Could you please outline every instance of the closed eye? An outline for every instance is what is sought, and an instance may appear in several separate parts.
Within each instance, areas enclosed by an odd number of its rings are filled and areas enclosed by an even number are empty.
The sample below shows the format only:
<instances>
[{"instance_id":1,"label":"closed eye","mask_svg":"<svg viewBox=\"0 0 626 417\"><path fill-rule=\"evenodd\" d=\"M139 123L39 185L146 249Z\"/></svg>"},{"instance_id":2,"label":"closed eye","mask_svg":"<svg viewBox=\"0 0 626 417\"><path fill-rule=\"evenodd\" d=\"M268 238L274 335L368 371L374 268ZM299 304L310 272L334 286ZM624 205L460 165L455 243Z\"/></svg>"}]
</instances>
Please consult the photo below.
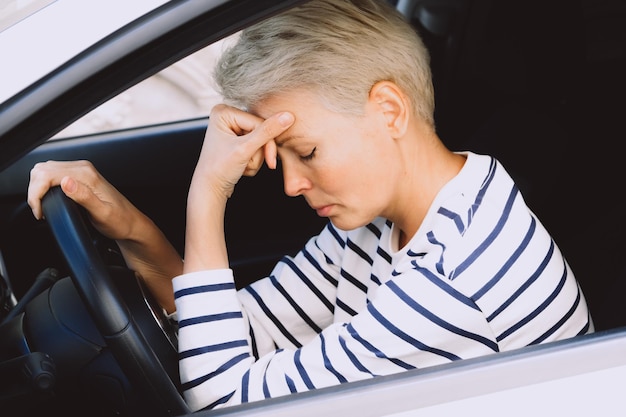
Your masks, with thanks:
<instances>
[{"instance_id":1,"label":"closed eye","mask_svg":"<svg viewBox=\"0 0 626 417\"><path fill-rule=\"evenodd\" d=\"M315 155L316 150L316 146L311 152L311 153L305 156L301 156L301 159L307 161L313 159Z\"/></svg>"}]
</instances>

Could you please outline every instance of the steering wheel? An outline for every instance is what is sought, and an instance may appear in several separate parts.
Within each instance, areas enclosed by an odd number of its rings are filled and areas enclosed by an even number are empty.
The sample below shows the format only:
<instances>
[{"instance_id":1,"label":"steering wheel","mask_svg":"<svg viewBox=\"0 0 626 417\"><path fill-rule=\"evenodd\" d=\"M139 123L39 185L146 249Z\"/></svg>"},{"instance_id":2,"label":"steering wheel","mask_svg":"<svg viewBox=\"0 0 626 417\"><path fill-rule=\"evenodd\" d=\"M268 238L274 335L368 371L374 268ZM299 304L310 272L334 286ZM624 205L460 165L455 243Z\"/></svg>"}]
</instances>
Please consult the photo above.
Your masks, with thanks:
<instances>
[{"instance_id":1,"label":"steering wheel","mask_svg":"<svg viewBox=\"0 0 626 417\"><path fill-rule=\"evenodd\" d=\"M89 229L79 206L73 201L57 186L50 189L42 200L43 212L55 239L68 265L72 281L97 327L120 366L134 386L145 388L147 397L156 408L168 416L176 416L190 413L190 410L152 347L154 341L149 341L131 314L128 306L112 279L110 271L92 241Z\"/></svg>"}]
</instances>

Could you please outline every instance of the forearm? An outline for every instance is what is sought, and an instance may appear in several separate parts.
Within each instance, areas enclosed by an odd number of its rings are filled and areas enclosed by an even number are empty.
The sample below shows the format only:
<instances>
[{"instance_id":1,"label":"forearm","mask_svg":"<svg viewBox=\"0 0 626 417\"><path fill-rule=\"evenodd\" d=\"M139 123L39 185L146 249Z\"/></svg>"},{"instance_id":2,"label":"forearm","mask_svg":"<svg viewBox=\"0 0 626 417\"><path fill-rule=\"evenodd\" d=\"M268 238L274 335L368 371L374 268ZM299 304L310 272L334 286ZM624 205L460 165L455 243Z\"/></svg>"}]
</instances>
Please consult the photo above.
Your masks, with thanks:
<instances>
[{"instance_id":1,"label":"forearm","mask_svg":"<svg viewBox=\"0 0 626 417\"><path fill-rule=\"evenodd\" d=\"M217 192L213 192L211 186L205 181L201 179L194 179L188 195L187 208L187 224L186 228L184 273L190 273L205 270L223 269L229 267L224 230L224 216L227 197Z\"/></svg>"},{"instance_id":2,"label":"forearm","mask_svg":"<svg viewBox=\"0 0 626 417\"><path fill-rule=\"evenodd\" d=\"M171 280L183 272L183 263L179 254L160 230L148 217L141 215L137 222L137 232L127 239L119 240L117 242L128 267L139 274L159 304L169 313L175 312L173 290Z\"/></svg>"}]
</instances>

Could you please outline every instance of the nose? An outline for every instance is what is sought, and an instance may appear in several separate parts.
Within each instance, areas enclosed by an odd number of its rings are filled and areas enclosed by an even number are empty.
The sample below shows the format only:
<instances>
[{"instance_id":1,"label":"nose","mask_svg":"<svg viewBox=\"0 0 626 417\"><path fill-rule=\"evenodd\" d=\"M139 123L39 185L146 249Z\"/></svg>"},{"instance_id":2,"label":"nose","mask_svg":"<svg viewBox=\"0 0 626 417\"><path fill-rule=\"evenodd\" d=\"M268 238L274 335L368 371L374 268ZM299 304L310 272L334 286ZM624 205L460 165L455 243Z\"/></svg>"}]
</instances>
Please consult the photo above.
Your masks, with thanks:
<instances>
[{"instance_id":1,"label":"nose","mask_svg":"<svg viewBox=\"0 0 626 417\"><path fill-rule=\"evenodd\" d=\"M291 164L287 164L283 163L282 165L284 185L284 190L286 195L292 197L302 195L305 191L310 189L312 185L311 181L307 177L301 170Z\"/></svg>"}]
</instances>

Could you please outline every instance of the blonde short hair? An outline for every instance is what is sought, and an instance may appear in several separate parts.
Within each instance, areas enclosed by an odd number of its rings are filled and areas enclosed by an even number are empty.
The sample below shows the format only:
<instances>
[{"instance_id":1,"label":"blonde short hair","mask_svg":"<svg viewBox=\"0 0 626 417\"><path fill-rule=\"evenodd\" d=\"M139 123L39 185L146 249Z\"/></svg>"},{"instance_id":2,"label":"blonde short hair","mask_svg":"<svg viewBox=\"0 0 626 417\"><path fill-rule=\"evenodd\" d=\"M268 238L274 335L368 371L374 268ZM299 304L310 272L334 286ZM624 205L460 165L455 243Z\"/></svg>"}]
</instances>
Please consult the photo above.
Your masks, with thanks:
<instances>
[{"instance_id":1,"label":"blonde short hair","mask_svg":"<svg viewBox=\"0 0 626 417\"><path fill-rule=\"evenodd\" d=\"M433 127L434 99L428 51L415 31L402 15L384 1L370 0L313 0L254 25L242 31L237 42L225 52L217 63L214 74L218 88L227 103L243 108L250 108L269 96L296 89L311 89L320 95L330 110L357 115L361 114L372 86L380 81L391 81L397 84L409 98L415 114Z\"/></svg>"}]
</instances>

